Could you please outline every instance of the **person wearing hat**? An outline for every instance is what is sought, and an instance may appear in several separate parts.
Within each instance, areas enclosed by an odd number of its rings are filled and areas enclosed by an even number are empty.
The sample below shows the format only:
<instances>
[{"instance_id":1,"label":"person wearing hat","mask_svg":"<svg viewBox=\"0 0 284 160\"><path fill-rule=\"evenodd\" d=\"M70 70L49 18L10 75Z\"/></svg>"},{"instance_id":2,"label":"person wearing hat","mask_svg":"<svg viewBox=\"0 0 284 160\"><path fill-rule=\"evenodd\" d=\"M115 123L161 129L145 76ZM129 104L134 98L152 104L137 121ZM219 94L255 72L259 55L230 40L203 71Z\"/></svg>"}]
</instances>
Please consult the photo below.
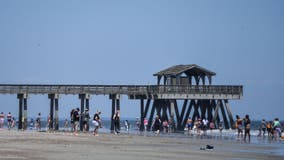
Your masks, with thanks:
<instances>
[{"instance_id":1,"label":"person wearing hat","mask_svg":"<svg viewBox=\"0 0 284 160\"><path fill-rule=\"evenodd\" d=\"M89 127L89 118L90 120L89 110L87 109L86 108L83 114L83 128L84 132L87 132Z\"/></svg>"}]
</instances>

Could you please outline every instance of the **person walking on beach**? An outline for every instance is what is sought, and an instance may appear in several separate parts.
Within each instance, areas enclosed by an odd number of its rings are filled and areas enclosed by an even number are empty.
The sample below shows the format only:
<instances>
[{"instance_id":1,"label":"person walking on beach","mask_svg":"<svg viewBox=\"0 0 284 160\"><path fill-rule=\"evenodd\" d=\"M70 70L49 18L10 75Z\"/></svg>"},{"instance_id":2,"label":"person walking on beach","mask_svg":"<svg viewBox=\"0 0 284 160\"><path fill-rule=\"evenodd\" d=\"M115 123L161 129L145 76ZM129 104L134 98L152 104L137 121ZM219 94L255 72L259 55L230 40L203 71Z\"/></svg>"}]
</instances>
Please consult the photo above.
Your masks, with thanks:
<instances>
[{"instance_id":1,"label":"person walking on beach","mask_svg":"<svg viewBox=\"0 0 284 160\"><path fill-rule=\"evenodd\" d=\"M78 133L79 123L80 117L79 110L80 112L79 108L76 108L74 111L73 115L74 125L74 135L77 135Z\"/></svg>"},{"instance_id":2,"label":"person walking on beach","mask_svg":"<svg viewBox=\"0 0 284 160\"><path fill-rule=\"evenodd\" d=\"M12 128L12 115L10 111L7 115L8 131L9 130Z\"/></svg>"},{"instance_id":3,"label":"person walking on beach","mask_svg":"<svg viewBox=\"0 0 284 160\"><path fill-rule=\"evenodd\" d=\"M16 120L15 117L12 117L12 124L11 128L14 128L16 124Z\"/></svg>"},{"instance_id":4,"label":"person walking on beach","mask_svg":"<svg viewBox=\"0 0 284 160\"><path fill-rule=\"evenodd\" d=\"M250 135L251 137L250 133L251 123L249 116L250 115L245 115L245 118L243 119L244 121L245 133L244 137L244 141L246 141L246 137L248 136L249 143L250 141Z\"/></svg>"},{"instance_id":5,"label":"person walking on beach","mask_svg":"<svg viewBox=\"0 0 284 160\"><path fill-rule=\"evenodd\" d=\"M98 132L101 127L102 129L102 123L100 115L101 115L101 111L97 110L98 111L94 114L92 124L93 122L94 127L93 134L94 136L98 136Z\"/></svg>"},{"instance_id":6,"label":"person walking on beach","mask_svg":"<svg viewBox=\"0 0 284 160\"><path fill-rule=\"evenodd\" d=\"M201 136L199 135L201 135L202 125L202 119L200 118L198 118L198 119L197 123L198 121L197 126L197 135Z\"/></svg>"},{"instance_id":7,"label":"person walking on beach","mask_svg":"<svg viewBox=\"0 0 284 160\"><path fill-rule=\"evenodd\" d=\"M90 116L88 108L87 110L86 108L83 114L83 128L84 132L87 132L89 127L89 122Z\"/></svg>"},{"instance_id":8,"label":"person walking on beach","mask_svg":"<svg viewBox=\"0 0 284 160\"><path fill-rule=\"evenodd\" d=\"M160 132L161 125L161 121L159 117L159 115L157 115L154 121L153 126L154 131L156 136L158 136Z\"/></svg>"},{"instance_id":9,"label":"person walking on beach","mask_svg":"<svg viewBox=\"0 0 284 160\"><path fill-rule=\"evenodd\" d=\"M275 118L273 122L273 124L274 136L275 140L280 137L281 137L281 124L278 118Z\"/></svg>"},{"instance_id":10,"label":"person walking on beach","mask_svg":"<svg viewBox=\"0 0 284 160\"><path fill-rule=\"evenodd\" d=\"M94 128L93 134L94 136L98 136L98 131L100 126L99 123L99 116L94 116L93 120Z\"/></svg>"},{"instance_id":11,"label":"person walking on beach","mask_svg":"<svg viewBox=\"0 0 284 160\"><path fill-rule=\"evenodd\" d=\"M70 113L70 118L71 128L71 132L74 132L75 128L74 121L73 117L74 119L73 113L74 115L75 109L72 109Z\"/></svg>"},{"instance_id":12,"label":"person walking on beach","mask_svg":"<svg viewBox=\"0 0 284 160\"><path fill-rule=\"evenodd\" d=\"M203 135L206 136L207 134L208 120L207 119L203 119L202 122Z\"/></svg>"},{"instance_id":13,"label":"person walking on beach","mask_svg":"<svg viewBox=\"0 0 284 160\"><path fill-rule=\"evenodd\" d=\"M239 115L236 115L236 126L238 134L237 137L238 139L241 134L241 137L243 137L243 126L242 122L243 124L241 117L240 119Z\"/></svg>"},{"instance_id":14,"label":"person walking on beach","mask_svg":"<svg viewBox=\"0 0 284 160\"><path fill-rule=\"evenodd\" d=\"M39 112L37 117L36 120L36 128L39 132L41 129L41 113Z\"/></svg>"},{"instance_id":15,"label":"person walking on beach","mask_svg":"<svg viewBox=\"0 0 284 160\"><path fill-rule=\"evenodd\" d=\"M0 114L0 128L3 128L4 127L5 115L2 111Z\"/></svg>"},{"instance_id":16,"label":"person walking on beach","mask_svg":"<svg viewBox=\"0 0 284 160\"><path fill-rule=\"evenodd\" d=\"M140 122L141 122L138 116L136 119L136 128L139 132L140 128Z\"/></svg>"},{"instance_id":17,"label":"person walking on beach","mask_svg":"<svg viewBox=\"0 0 284 160\"><path fill-rule=\"evenodd\" d=\"M97 110L98 111L94 114L93 119L93 121L97 119L98 125L99 123L99 128L102 128L102 124L100 114L101 116L101 111Z\"/></svg>"},{"instance_id":18,"label":"person walking on beach","mask_svg":"<svg viewBox=\"0 0 284 160\"><path fill-rule=\"evenodd\" d=\"M259 127L259 132L258 136L262 136L260 135L265 136L266 128L266 123L265 119L262 119L262 120Z\"/></svg>"},{"instance_id":19,"label":"person walking on beach","mask_svg":"<svg viewBox=\"0 0 284 160\"><path fill-rule=\"evenodd\" d=\"M119 111L115 111L117 112L113 115L114 125L114 132L115 134L119 134L120 132L120 116Z\"/></svg>"},{"instance_id":20,"label":"person walking on beach","mask_svg":"<svg viewBox=\"0 0 284 160\"><path fill-rule=\"evenodd\" d=\"M143 120L144 126L144 132L148 131L147 130L148 122L147 118L144 118L144 122Z\"/></svg>"},{"instance_id":21,"label":"person walking on beach","mask_svg":"<svg viewBox=\"0 0 284 160\"><path fill-rule=\"evenodd\" d=\"M266 125L266 129L268 133L268 136L271 137L272 137L272 131L273 133L272 128L272 121L268 121Z\"/></svg>"}]
</instances>

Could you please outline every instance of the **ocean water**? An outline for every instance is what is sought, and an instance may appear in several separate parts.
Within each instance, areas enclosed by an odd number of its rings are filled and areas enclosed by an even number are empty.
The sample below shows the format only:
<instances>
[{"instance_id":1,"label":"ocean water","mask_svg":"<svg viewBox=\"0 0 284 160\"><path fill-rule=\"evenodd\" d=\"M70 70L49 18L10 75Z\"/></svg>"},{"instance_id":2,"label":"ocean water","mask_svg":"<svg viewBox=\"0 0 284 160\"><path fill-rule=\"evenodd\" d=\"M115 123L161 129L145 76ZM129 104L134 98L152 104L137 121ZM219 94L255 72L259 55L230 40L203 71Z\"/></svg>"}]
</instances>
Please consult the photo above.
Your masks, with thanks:
<instances>
[{"instance_id":1,"label":"ocean water","mask_svg":"<svg viewBox=\"0 0 284 160\"><path fill-rule=\"evenodd\" d=\"M120 122L121 129L122 133L125 129L124 124L125 120L128 120L129 124L129 130L127 133L129 132L130 133L134 132L135 134L138 130L138 128L136 124L137 120L136 118L122 118ZM258 135L259 131L259 127L261 123L262 122L258 120L254 120L252 121L251 122L251 135ZM110 132L111 122L109 118L102 118L102 127L100 130L104 132ZM69 124L69 127L67 128L64 127L65 120L64 119L60 119L59 122L59 130L62 131L67 130L71 130L71 127L70 120L68 120ZM28 122L28 130L36 130L35 125L35 121L34 119L32 124L31 117ZM48 130L48 126L47 121L43 120L41 120L42 131L47 130ZM235 130L228 129L230 130L223 130L223 134L226 134L235 133ZM90 129L91 131L94 127L91 120L89 121ZM5 123L4 128L7 128L7 123L5 120ZM177 131L177 133L183 133L183 131ZM219 131L218 129L214 130L218 132L219 135ZM17 129L17 126L15 126L15 129ZM284 124L283 122L280 124Z\"/></svg>"}]
</instances>

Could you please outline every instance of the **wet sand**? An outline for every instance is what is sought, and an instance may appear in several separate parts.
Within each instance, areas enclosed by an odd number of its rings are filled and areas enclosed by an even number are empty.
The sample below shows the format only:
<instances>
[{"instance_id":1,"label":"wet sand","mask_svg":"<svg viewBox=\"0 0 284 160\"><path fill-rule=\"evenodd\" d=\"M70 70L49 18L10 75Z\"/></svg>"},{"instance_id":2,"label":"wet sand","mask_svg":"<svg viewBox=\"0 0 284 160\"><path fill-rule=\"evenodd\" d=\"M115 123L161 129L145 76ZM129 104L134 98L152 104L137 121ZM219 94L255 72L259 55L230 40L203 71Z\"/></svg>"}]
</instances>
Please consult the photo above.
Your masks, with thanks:
<instances>
[{"instance_id":1,"label":"wet sand","mask_svg":"<svg viewBox=\"0 0 284 160\"><path fill-rule=\"evenodd\" d=\"M278 145L269 144L245 143L241 141L192 138L193 137L183 138L146 136L134 135L115 135L108 133L103 133L96 137L90 134L81 133L76 136L70 133L58 132L54 133L23 131L16 131L0 130L0 159L27 159L31 160L46 159L71 160L75 159L94 160L92 159L117 160L138 160L142 159L153 160L176 159L212 160L229 159L235 160L246 159L255 159L259 160L263 159L284 160L284 154L280 154L276 151L284 145L280 141ZM214 150L200 150L200 147L205 147L207 144L214 145Z\"/></svg>"}]
</instances>

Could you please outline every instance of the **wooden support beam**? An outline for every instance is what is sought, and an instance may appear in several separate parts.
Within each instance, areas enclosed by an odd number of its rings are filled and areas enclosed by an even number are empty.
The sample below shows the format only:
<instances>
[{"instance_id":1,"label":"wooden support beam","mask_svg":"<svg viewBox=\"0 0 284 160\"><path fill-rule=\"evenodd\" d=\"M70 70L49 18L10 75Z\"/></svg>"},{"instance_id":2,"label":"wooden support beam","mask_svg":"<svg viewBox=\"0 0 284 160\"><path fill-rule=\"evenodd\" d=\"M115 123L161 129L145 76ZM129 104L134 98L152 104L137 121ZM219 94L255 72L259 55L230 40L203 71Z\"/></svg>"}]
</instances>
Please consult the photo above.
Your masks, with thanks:
<instances>
[{"instance_id":1,"label":"wooden support beam","mask_svg":"<svg viewBox=\"0 0 284 160\"><path fill-rule=\"evenodd\" d=\"M23 99L24 103L24 108L23 112L24 122L24 130L26 130L28 126L28 117L27 112L28 114L27 110L27 106L28 108L27 103L27 98L25 98Z\"/></svg>"},{"instance_id":2,"label":"wooden support beam","mask_svg":"<svg viewBox=\"0 0 284 160\"><path fill-rule=\"evenodd\" d=\"M49 122L49 130L53 130L54 115L54 99L52 96L50 99L50 107Z\"/></svg>"},{"instance_id":3,"label":"wooden support beam","mask_svg":"<svg viewBox=\"0 0 284 160\"><path fill-rule=\"evenodd\" d=\"M162 111L163 109L162 114L162 118L163 120L167 120L168 122L168 117L167 113L168 105L169 104L167 100L166 103L165 101L163 106L162 107Z\"/></svg>"},{"instance_id":4,"label":"wooden support beam","mask_svg":"<svg viewBox=\"0 0 284 160\"><path fill-rule=\"evenodd\" d=\"M205 85L205 75L203 75L201 76L202 82L202 84Z\"/></svg>"},{"instance_id":5,"label":"wooden support beam","mask_svg":"<svg viewBox=\"0 0 284 160\"><path fill-rule=\"evenodd\" d=\"M174 107L175 111L176 119L178 120L180 118L180 114L178 109L177 102L176 100L173 100Z\"/></svg>"},{"instance_id":6,"label":"wooden support beam","mask_svg":"<svg viewBox=\"0 0 284 160\"><path fill-rule=\"evenodd\" d=\"M147 128L148 126L148 130L151 130L152 125L153 121L154 111L155 113L155 107L157 102L158 101L154 100L152 105L152 109L151 110L149 119L148 124Z\"/></svg>"},{"instance_id":7,"label":"wooden support beam","mask_svg":"<svg viewBox=\"0 0 284 160\"><path fill-rule=\"evenodd\" d=\"M156 112L159 117L162 118L161 115L161 110L163 105L164 105L162 100L157 100L156 107Z\"/></svg>"},{"instance_id":8,"label":"wooden support beam","mask_svg":"<svg viewBox=\"0 0 284 160\"><path fill-rule=\"evenodd\" d=\"M19 115L18 114L19 118L18 123L18 129L20 129L18 130L23 129L23 96L24 98L23 94L18 94L17 97L19 100L19 113L18 111Z\"/></svg>"},{"instance_id":9,"label":"wooden support beam","mask_svg":"<svg viewBox=\"0 0 284 160\"><path fill-rule=\"evenodd\" d=\"M222 114L225 127L225 129L229 129L229 125L226 113L224 107L222 100L221 102L221 106L220 106Z\"/></svg>"},{"instance_id":10,"label":"wooden support beam","mask_svg":"<svg viewBox=\"0 0 284 160\"><path fill-rule=\"evenodd\" d=\"M207 117L209 122L213 121L213 117L212 113L213 107L211 101L213 100L207 100L208 105L207 110Z\"/></svg>"},{"instance_id":11,"label":"wooden support beam","mask_svg":"<svg viewBox=\"0 0 284 160\"><path fill-rule=\"evenodd\" d=\"M86 108L86 109L90 110L89 105L89 99L88 97L85 101L86 105L85 104Z\"/></svg>"},{"instance_id":12,"label":"wooden support beam","mask_svg":"<svg viewBox=\"0 0 284 160\"><path fill-rule=\"evenodd\" d=\"M188 102L187 98L186 100L184 100L181 112L178 120L176 121L178 121L177 124L178 122L177 127L179 129L185 128L181 126L184 124L182 124L183 122L185 111L186 107L188 103Z\"/></svg>"},{"instance_id":13,"label":"wooden support beam","mask_svg":"<svg viewBox=\"0 0 284 160\"><path fill-rule=\"evenodd\" d=\"M201 101L197 101L197 103L195 103L194 107L193 120L197 120L195 119L200 118L199 109L199 104L200 106L199 102Z\"/></svg>"},{"instance_id":14,"label":"wooden support beam","mask_svg":"<svg viewBox=\"0 0 284 160\"><path fill-rule=\"evenodd\" d=\"M58 116L59 105L58 98L55 98L55 103L54 101L55 105L55 120L54 118L55 122L55 130L58 131L59 129L59 114Z\"/></svg>"},{"instance_id":15,"label":"wooden support beam","mask_svg":"<svg viewBox=\"0 0 284 160\"><path fill-rule=\"evenodd\" d=\"M144 113L144 99L140 99L140 131L143 131L144 129L144 122L143 124L144 120L144 116L145 118Z\"/></svg>"},{"instance_id":16,"label":"wooden support beam","mask_svg":"<svg viewBox=\"0 0 284 160\"><path fill-rule=\"evenodd\" d=\"M190 115L190 113L192 109L193 106L195 106L195 100L190 100L190 104L189 105L185 116L184 119L182 126L184 128Z\"/></svg>"},{"instance_id":17,"label":"wooden support beam","mask_svg":"<svg viewBox=\"0 0 284 160\"><path fill-rule=\"evenodd\" d=\"M83 96L80 98L81 102L80 117L80 124L79 122L80 126L80 131L83 131L84 126L83 125L83 115L85 108L85 97Z\"/></svg>"},{"instance_id":18,"label":"wooden support beam","mask_svg":"<svg viewBox=\"0 0 284 160\"><path fill-rule=\"evenodd\" d=\"M86 108L84 109L88 109L88 112L90 110L89 105L89 96L87 96L85 100L85 106ZM86 130L88 133L90 126L89 121L87 121L86 126Z\"/></svg>"},{"instance_id":19,"label":"wooden support beam","mask_svg":"<svg viewBox=\"0 0 284 160\"><path fill-rule=\"evenodd\" d=\"M171 107L170 103L168 103L167 108L169 117L172 118L171 115L172 114Z\"/></svg>"},{"instance_id":20,"label":"wooden support beam","mask_svg":"<svg viewBox=\"0 0 284 160\"><path fill-rule=\"evenodd\" d=\"M111 133L114 133L114 122L113 117L115 113L115 103L116 101L114 97L112 100L111 98L112 102L112 110L110 118L111 116L111 128L110 129Z\"/></svg>"},{"instance_id":21,"label":"wooden support beam","mask_svg":"<svg viewBox=\"0 0 284 160\"><path fill-rule=\"evenodd\" d=\"M206 110L207 106L206 105L206 101L204 100L198 100L200 101L199 105L200 103L201 117L203 119L207 118L206 115Z\"/></svg>"},{"instance_id":22,"label":"wooden support beam","mask_svg":"<svg viewBox=\"0 0 284 160\"><path fill-rule=\"evenodd\" d=\"M146 118L148 113L149 108L151 101L151 99L147 99L146 106L145 107L144 118Z\"/></svg>"},{"instance_id":23,"label":"wooden support beam","mask_svg":"<svg viewBox=\"0 0 284 160\"><path fill-rule=\"evenodd\" d=\"M219 111L220 106L220 102L218 99L217 103L218 104L214 106L214 114L213 121L216 122L218 114L220 113L218 113ZM219 120L218 123L219 125ZM215 102L215 101L214 100L214 102ZM216 127L216 124L215 125Z\"/></svg>"},{"instance_id":24,"label":"wooden support beam","mask_svg":"<svg viewBox=\"0 0 284 160\"><path fill-rule=\"evenodd\" d=\"M233 129L235 129L236 128L234 119L233 118L232 112L231 112L228 100L224 100L226 109L227 111L230 123L230 127Z\"/></svg>"}]
</instances>

